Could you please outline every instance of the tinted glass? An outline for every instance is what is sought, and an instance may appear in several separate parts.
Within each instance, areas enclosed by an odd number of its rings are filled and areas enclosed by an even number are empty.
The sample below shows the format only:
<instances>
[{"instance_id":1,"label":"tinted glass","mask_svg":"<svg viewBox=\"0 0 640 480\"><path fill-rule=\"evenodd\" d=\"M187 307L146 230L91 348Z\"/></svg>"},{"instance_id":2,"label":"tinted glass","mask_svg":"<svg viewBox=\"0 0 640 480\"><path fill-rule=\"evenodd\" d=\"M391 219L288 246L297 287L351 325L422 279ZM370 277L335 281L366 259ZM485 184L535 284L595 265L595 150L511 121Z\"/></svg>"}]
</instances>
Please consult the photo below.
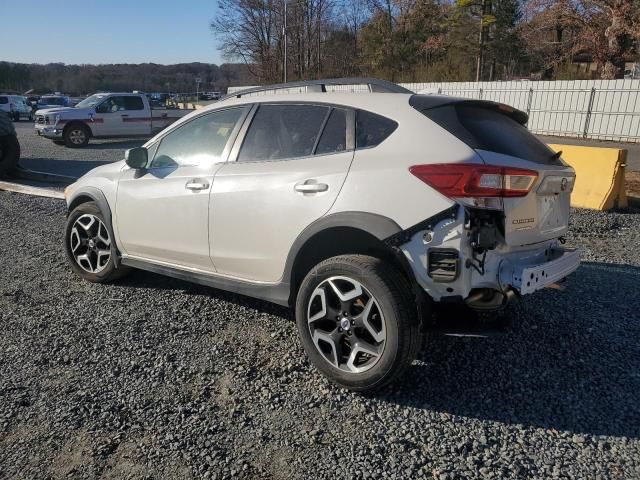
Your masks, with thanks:
<instances>
[{"instance_id":1,"label":"tinted glass","mask_svg":"<svg viewBox=\"0 0 640 480\"><path fill-rule=\"evenodd\" d=\"M275 160L308 156L311 155L325 118L329 111L328 107L309 105L261 105L255 115L247 133L238 157L238 161L252 161Z\"/></svg>"},{"instance_id":2,"label":"tinted glass","mask_svg":"<svg viewBox=\"0 0 640 480\"><path fill-rule=\"evenodd\" d=\"M8 97L4 96L0 96L0 104L5 104L9 103L8 101Z\"/></svg>"},{"instance_id":3,"label":"tinted glass","mask_svg":"<svg viewBox=\"0 0 640 480\"><path fill-rule=\"evenodd\" d=\"M142 98L135 96L127 96L129 97L124 97L124 102L125 110L143 110L144 108L144 104L142 100Z\"/></svg>"},{"instance_id":4,"label":"tinted glass","mask_svg":"<svg viewBox=\"0 0 640 480\"><path fill-rule=\"evenodd\" d=\"M370 112L358 110L356 120L356 149L373 147L379 144L395 131L398 125L395 121Z\"/></svg>"},{"instance_id":5,"label":"tinted glass","mask_svg":"<svg viewBox=\"0 0 640 480\"><path fill-rule=\"evenodd\" d=\"M339 152L346 150L346 112L341 109L333 109L323 131L315 153L318 155Z\"/></svg>"},{"instance_id":6,"label":"tinted glass","mask_svg":"<svg viewBox=\"0 0 640 480\"><path fill-rule=\"evenodd\" d=\"M243 108L234 108L208 114L193 120L175 130L162 139L155 156L150 165L151 168L159 168L189 165L201 165L212 164L219 161L235 125L243 113Z\"/></svg>"},{"instance_id":7,"label":"tinted glass","mask_svg":"<svg viewBox=\"0 0 640 480\"><path fill-rule=\"evenodd\" d=\"M559 159L553 158L554 152L518 122L506 114L491 108L475 105L467 105L463 103L424 110L423 113L472 148L481 150L485 150L512 156L543 164L561 164Z\"/></svg>"}]
</instances>

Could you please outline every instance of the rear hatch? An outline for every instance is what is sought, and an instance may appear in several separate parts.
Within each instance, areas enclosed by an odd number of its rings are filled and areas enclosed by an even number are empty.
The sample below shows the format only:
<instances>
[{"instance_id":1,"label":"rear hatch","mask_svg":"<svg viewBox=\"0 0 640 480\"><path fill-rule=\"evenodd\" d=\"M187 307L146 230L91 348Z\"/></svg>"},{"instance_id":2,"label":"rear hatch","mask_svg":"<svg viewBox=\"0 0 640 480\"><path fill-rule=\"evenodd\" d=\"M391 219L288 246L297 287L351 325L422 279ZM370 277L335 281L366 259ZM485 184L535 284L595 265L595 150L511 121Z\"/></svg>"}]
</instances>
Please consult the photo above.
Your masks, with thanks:
<instances>
[{"instance_id":1,"label":"rear hatch","mask_svg":"<svg viewBox=\"0 0 640 480\"><path fill-rule=\"evenodd\" d=\"M415 95L411 99L411 105L440 126L475 150L486 165L532 170L538 173L526 196L501 198L505 222L504 229L506 245L517 246L533 244L562 236L567 232L570 207L570 196L575 180L574 170L563 161L560 156L527 130L525 126L528 118L525 113L505 105L487 101L468 100L448 97Z\"/></svg>"}]
</instances>

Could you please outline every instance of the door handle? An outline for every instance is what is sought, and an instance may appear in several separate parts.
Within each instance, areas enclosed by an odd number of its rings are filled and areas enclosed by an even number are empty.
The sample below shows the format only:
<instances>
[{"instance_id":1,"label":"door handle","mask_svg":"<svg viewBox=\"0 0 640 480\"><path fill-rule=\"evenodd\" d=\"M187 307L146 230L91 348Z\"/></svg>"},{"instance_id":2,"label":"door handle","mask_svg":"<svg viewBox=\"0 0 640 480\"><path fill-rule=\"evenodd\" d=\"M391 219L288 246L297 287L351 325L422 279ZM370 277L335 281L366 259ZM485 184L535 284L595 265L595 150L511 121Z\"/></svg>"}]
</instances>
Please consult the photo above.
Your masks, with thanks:
<instances>
[{"instance_id":1,"label":"door handle","mask_svg":"<svg viewBox=\"0 0 640 480\"><path fill-rule=\"evenodd\" d=\"M126 114L121 114L121 117L127 117L130 115Z\"/></svg>"},{"instance_id":2,"label":"door handle","mask_svg":"<svg viewBox=\"0 0 640 480\"><path fill-rule=\"evenodd\" d=\"M304 182L299 183L294 186L295 191L302 193L318 193L327 191L329 187L326 183L317 183L313 180L307 180Z\"/></svg>"},{"instance_id":3,"label":"door handle","mask_svg":"<svg viewBox=\"0 0 640 480\"><path fill-rule=\"evenodd\" d=\"M209 183L203 180L199 180L195 179L186 183L185 188L189 190L195 191L204 190L208 188L209 188Z\"/></svg>"}]
</instances>

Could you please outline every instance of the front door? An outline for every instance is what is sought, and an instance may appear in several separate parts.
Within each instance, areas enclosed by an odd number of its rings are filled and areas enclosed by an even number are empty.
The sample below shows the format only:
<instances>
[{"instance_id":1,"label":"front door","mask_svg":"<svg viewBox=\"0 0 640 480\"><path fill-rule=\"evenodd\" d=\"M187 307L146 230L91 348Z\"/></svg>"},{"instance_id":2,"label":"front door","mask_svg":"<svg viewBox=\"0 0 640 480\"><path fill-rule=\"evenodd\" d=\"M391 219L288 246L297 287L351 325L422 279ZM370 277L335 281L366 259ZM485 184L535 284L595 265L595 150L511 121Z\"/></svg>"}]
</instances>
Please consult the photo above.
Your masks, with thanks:
<instances>
[{"instance_id":1,"label":"front door","mask_svg":"<svg viewBox=\"0 0 640 480\"><path fill-rule=\"evenodd\" d=\"M150 147L150 163L146 170L124 169L119 183L116 204L116 221L119 244L126 255L162 263L208 271L214 271L209 252L209 196L216 171L223 165L228 155L229 145L237 133L241 119L246 115L246 108L237 107L212 112L197 117L177 127L161 138L158 145Z\"/></svg>"},{"instance_id":2,"label":"front door","mask_svg":"<svg viewBox=\"0 0 640 480\"><path fill-rule=\"evenodd\" d=\"M222 166L216 174L210 201L210 229L212 258L218 273L247 280L270 282L279 281L283 275L286 258L295 239L308 225L325 214L331 208L345 180L353 155L353 126L353 113L349 110L322 105L304 104L262 104L257 109L234 161L236 146L229 162Z\"/></svg>"}]
</instances>

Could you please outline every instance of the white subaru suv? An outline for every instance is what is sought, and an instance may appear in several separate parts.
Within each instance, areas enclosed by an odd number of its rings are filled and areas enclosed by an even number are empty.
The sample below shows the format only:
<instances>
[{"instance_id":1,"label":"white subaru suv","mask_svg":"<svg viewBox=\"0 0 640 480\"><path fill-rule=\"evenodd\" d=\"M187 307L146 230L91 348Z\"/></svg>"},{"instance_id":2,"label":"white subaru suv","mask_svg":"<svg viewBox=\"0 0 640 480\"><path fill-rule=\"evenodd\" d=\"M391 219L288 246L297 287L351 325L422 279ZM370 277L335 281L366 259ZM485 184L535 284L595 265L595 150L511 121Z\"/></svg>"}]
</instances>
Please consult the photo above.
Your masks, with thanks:
<instances>
[{"instance_id":1,"label":"white subaru suv","mask_svg":"<svg viewBox=\"0 0 640 480\"><path fill-rule=\"evenodd\" d=\"M579 252L563 247L575 173L560 157L526 130L527 114L499 103L432 95L417 95L392 83L371 79L336 79L278 85L242 91L180 120L141 147L126 151L126 160L96 168L65 190L69 212L65 236L66 253L74 270L89 282L112 281L134 267L293 307L302 344L311 362L334 383L355 390L374 390L394 380L416 356L421 345L421 329L434 302L459 302L481 311L500 307L512 298L555 284L579 267ZM368 93L344 92L345 85L364 86Z\"/></svg>"}]
</instances>

